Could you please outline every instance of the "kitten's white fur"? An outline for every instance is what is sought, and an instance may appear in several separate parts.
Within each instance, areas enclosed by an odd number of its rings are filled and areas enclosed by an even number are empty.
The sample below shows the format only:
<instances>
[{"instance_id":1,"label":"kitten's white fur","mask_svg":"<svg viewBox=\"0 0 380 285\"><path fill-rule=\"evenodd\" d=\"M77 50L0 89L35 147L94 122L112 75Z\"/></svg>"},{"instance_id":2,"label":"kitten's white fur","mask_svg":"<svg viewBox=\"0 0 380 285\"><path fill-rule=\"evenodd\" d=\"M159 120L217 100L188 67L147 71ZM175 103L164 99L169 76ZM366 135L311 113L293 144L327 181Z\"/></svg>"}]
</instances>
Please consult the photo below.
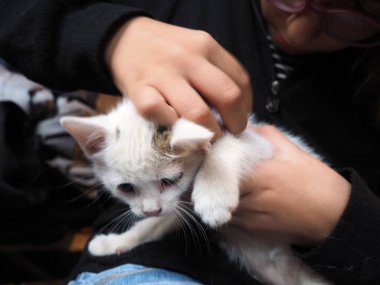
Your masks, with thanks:
<instances>
[{"instance_id":1,"label":"kitten's white fur","mask_svg":"<svg viewBox=\"0 0 380 285\"><path fill-rule=\"evenodd\" d=\"M221 234L221 245L231 259L239 264L250 273L268 284L285 285L314 285L329 284L310 269L293 255L289 245L260 238L228 225L233 210L237 207L239 199L239 181L243 176L248 174L259 160L272 158L272 147L265 139L252 131L245 131L237 137L226 133L214 143L210 144L213 133L203 127L183 119L178 120L173 126L169 145L176 150L175 154L164 154L152 146L152 139L158 127L141 117L129 101L125 100L117 108L107 115L88 118L65 117L60 120L62 124L77 140L88 157L93 160L95 173L111 193L129 205L135 215L143 217L151 213L161 213L157 216L148 217L136 223L124 233L116 234L98 235L88 244L91 254L100 256L125 252L143 243L160 239L169 232L175 230L175 221L179 208L181 197L193 185L191 200L195 211L206 225L218 229ZM312 152L299 138L285 133L291 140L307 151ZM118 185L125 183L133 185L134 193L123 193ZM160 180L169 177L177 177L174 185L160 186ZM178 173L183 173L182 178L178 179Z\"/></svg>"}]
</instances>

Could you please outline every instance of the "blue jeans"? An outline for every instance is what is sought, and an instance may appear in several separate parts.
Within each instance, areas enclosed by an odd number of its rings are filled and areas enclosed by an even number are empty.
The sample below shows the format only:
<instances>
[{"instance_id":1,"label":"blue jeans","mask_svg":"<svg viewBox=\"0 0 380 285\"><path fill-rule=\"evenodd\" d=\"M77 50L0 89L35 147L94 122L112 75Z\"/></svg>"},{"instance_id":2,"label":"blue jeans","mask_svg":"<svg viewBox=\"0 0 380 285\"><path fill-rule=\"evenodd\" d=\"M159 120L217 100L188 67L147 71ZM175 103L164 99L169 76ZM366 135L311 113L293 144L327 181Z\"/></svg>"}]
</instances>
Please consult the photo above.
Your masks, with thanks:
<instances>
[{"instance_id":1,"label":"blue jeans","mask_svg":"<svg viewBox=\"0 0 380 285\"><path fill-rule=\"evenodd\" d=\"M185 275L161 269L147 267L139 265L130 264L126 264L114 268L97 273L86 272L79 274L75 280L69 282L69 285L119 285L123 284L134 285L185 285L202 285L202 284Z\"/></svg>"}]
</instances>

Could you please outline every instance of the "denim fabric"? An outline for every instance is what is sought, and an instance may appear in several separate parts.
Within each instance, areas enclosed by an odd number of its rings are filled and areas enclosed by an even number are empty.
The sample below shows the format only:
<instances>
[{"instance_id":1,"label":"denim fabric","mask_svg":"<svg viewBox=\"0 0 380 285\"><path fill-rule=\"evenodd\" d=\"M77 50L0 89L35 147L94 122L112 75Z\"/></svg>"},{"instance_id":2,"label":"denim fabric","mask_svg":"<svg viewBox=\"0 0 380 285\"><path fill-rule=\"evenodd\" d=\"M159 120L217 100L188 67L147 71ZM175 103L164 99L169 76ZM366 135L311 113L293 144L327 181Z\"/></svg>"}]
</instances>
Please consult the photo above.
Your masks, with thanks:
<instances>
[{"instance_id":1,"label":"denim fabric","mask_svg":"<svg viewBox=\"0 0 380 285\"><path fill-rule=\"evenodd\" d=\"M122 284L135 285L203 285L202 284L184 275L161 269L147 267L139 265L127 264L98 273L94 273L86 272L79 274L75 280L69 282L69 285L120 285Z\"/></svg>"}]
</instances>

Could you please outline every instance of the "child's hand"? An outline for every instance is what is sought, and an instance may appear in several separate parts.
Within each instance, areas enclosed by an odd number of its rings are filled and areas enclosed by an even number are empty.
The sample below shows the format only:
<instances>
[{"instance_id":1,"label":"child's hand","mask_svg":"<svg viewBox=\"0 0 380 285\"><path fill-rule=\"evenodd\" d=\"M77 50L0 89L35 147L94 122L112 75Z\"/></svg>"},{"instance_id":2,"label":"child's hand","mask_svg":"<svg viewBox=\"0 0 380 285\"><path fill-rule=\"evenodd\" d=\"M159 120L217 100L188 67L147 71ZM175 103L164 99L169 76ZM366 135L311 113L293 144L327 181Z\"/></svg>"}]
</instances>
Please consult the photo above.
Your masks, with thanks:
<instances>
[{"instance_id":1,"label":"child's hand","mask_svg":"<svg viewBox=\"0 0 380 285\"><path fill-rule=\"evenodd\" d=\"M351 189L349 182L328 166L304 151L290 141L278 130L270 126L264 126L253 129L270 141L274 146L274 158L260 162L252 171L252 173L241 185L241 198L239 206L234 215L232 222L236 225L254 234L261 234L285 242L302 245L311 245L322 241L331 233L342 214L347 204Z\"/></svg>"},{"instance_id":2,"label":"child's hand","mask_svg":"<svg viewBox=\"0 0 380 285\"><path fill-rule=\"evenodd\" d=\"M221 116L225 126L233 133L239 133L245 129L247 121L247 115L251 111L252 101L251 89L248 76L243 68L234 57L225 50L207 33L188 29L163 23L146 17L136 17L125 24L112 39L107 47L106 61L111 71L115 83L121 92L132 100L140 113L145 117L156 121L162 124L170 125L179 117L183 117L207 127L218 135L220 134L220 129L207 104L215 106Z\"/></svg>"}]
</instances>

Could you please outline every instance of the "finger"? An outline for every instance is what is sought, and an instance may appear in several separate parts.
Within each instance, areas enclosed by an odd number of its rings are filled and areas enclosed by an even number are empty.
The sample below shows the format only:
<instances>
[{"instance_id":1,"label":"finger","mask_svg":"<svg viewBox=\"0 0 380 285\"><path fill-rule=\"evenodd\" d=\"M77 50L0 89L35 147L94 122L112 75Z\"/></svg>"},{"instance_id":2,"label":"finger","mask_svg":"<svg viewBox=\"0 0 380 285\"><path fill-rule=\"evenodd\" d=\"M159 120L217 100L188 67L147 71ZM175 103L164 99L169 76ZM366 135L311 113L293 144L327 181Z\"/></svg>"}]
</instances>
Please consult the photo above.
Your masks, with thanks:
<instances>
[{"instance_id":1,"label":"finger","mask_svg":"<svg viewBox=\"0 0 380 285\"><path fill-rule=\"evenodd\" d=\"M204 62L197 65L197 69L188 73L189 80L196 90L198 90L206 100L216 107L222 119L224 124L231 133L241 133L246 127L248 116L246 103L243 99L241 89L231 78L218 68L211 63L202 61Z\"/></svg>"},{"instance_id":2,"label":"finger","mask_svg":"<svg viewBox=\"0 0 380 285\"><path fill-rule=\"evenodd\" d=\"M251 111L252 105L252 91L250 83L250 78L248 74L245 70L241 63L230 53L225 49L211 36L205 32L196 31L200 37L196 43L196 52L202 54L211 64L215 66L222 71L236 83L243 92L244 102L246 103L245 108L246 106L247 113Z\"/></svg>"},{"instance_id":3,"label":"finger","mask_svg":"<svg viewBox=\"0 0 380 285\"><path fill-rule=\"evenodd\" d=\"M222 70L231 78L236 82L239 87L242 91L243 100L246 107L246 112L249 113L252 111L253 101L253 97L252 90L248 73L246 71L236 58L223 48L220 45L219 48L214 50L209 56L209 61Z\"/></svg>"},{"instance_id":4,"label":"finger","mask_svg":"<svg viewBox=\"0 0 380 285\"><path fill-rule=\"evenodd\" d=\"M284 135L275 127L271 125L250 125L250 128L257 133L262 136L272 141L279 140L279 139L283 140L284 139Z\"/></svg>"},{"instance_id":5,"label":"finger","mask_svg":"<svg viewBox=\"0 0 380 285\"><path fill-rule=\"evenodd\" d=\"M261 126L249 127L257 133L266 139L274 146L275 150L275 155L277 158L294 160L295 154L300 152L300 150L304 151L304 149L300 148L299 143L300 145L299 139L285 134L275 127L270 125L265 125Z\"/></svg>"},{"instance_id":6,"label":"finger","mask_svg":"<svg viewBox=\"0 0 380 285\"><path fill-rule=\"evenodd\" d=\"M284 145L289 146L294 145L294 144L289 138L292 136L286 136L284 132L280 131L279 129L272 125L264 125L258 126L252 125L248 127L250 128L258 134L262 136L274 144L281 145L286 144Z\"/></svg>"},{"instance_id":7,"label":"finger","mask_svg":"<svg viewBox=\"0 0 380 285\"><path fill-rule=\"evenodd\" d=\"M142 85L132 89L128 96L133 103L140 114L145 118L156 122L162 125L172 125L179 118L174 108L167 103L163 95L155 88L151 86L147 85Z\"/></svg>"},{"instance_id":8,"label":"finger","mask_svg":"<svg viewBox=\"0 0 380 285\"><path fill-rule=\"evenodd\" d=\"M197 91L185 80L181 77L178 76L162 81L159 87L162 94L164 94L166 100L176 111L178 115L203 126L215 133L214 138L221 136L221 130L219 125L209 106L206 103Z\"/></svg>"}]
</instances>

